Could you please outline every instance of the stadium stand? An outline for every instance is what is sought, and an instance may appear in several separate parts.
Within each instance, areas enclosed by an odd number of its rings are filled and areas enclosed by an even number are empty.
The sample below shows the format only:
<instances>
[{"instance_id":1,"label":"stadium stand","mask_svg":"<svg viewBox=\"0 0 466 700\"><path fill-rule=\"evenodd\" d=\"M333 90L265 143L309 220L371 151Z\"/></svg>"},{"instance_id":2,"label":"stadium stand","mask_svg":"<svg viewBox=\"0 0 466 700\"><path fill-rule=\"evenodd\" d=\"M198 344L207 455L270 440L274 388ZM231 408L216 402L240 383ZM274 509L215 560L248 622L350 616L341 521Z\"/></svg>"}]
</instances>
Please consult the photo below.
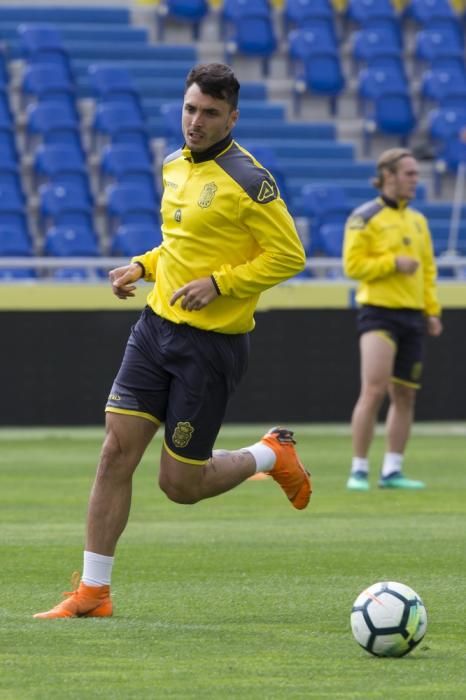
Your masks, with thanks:
<instances>
[{"instance_id":1,"label":"stadium stand","mask_svg":"<svg viewBox=\"0 0 466 700\"><path fill-rule=\"evenodd\" d=\"M160 163L165 154L181 144L180 115L185 75L198 60L229 60L241 79L241 117L234 134L273 173L301 231L309 256L337 256L344 218L349 210L376 194L369 183L378 149L405 142L427 158L421 161L425 186L419 188L418 205L426 212L439 203L431 222L438 254L447 248L454 177L465 156L461 136L466 80L462 18L445 0L412 0L406 9L388 0L350 0L337 12L331 0L226 0L214 7L204 1L165 0L151 13L120 8L91 6L0 6L0 187L16 191L15 211L0 211L0 232L3 240L6 226L14 227L19 243L0 250L24 251L24 255L60 255L56 250L90 250L89 255L127 255L139 245L159 240ZM315 187L333 192L335 210L318 216L313 209L311 193ZM465 224L461 224L460 241L466 240ZM57 276L67 277L65 267Z\"/></svg>"}]
</instances>

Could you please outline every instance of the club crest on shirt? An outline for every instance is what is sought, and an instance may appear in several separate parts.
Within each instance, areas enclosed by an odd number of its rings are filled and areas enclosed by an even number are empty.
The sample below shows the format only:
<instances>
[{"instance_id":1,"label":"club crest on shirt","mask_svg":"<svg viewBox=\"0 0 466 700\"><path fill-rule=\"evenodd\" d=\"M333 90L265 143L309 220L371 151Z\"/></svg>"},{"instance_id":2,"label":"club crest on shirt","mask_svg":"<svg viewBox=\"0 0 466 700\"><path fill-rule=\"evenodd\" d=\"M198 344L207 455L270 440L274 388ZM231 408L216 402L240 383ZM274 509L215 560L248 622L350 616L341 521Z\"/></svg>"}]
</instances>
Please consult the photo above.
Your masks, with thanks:
<instances>
[{"instance_id":1,"label":"club crest on shirt","mask_svg":"<svg viewBox=\"0 0 466 700\"><path fill-rule=\"evenodd\" d=\"M216 192L218 188L214 182L206 184L203 189L198 200L198 205L202 208L206 208L210 206L214 198Z\"/></svg>"},{"instance_id":2,"label":"club crest on shirt","mask_svg":"<svg viewBox=\"0 0 466 700\"><path fill-rule=\"evenodd\" d=\"M187 446L191 439L194 431L194 427L189 422L185 422L179 421L176 426L172 438L174 446L178 448L183 448Z\"/></svg>"}]
</instances>

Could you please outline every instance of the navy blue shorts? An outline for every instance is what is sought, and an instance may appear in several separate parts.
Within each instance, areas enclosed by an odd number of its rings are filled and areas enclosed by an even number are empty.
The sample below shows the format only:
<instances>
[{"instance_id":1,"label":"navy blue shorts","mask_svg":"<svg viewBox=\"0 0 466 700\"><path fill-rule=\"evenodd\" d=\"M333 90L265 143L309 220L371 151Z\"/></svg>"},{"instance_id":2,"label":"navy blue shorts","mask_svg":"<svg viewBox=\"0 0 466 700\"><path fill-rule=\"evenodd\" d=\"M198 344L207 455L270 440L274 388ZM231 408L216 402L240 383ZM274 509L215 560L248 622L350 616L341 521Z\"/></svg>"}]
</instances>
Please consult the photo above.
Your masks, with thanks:
<instances>
[{"instance_id":1,"label":"navy blue shorts","mask_svg":"<svg viewBox=\"0 0 466 700\"><path fill-rule=\"evenodd\" d=\"M394 365L393 378L416 388L420 388L420 380L422 375L425 332L425 320L422 311L407 309L394 309L377 306L365 305L360 308L357 319L357 329L359 335L371 331L378 331L386 335L396 345L396 352Z\"/></svg>"},{"instance_id":2,"label":"navy blue shorts","mask_svg":"<svg viewBox=\"0 0 466 700\"><path fill-rule=\"evenodd\" d=\"M201 330L185 324L175 324L156 315L150 308L146 307L131 331L121 366L112 387L106 407L107 411L144 417L156 424L165 423L165 446L176 458L189 463L202 464L209 459L224 417L228 400L247 369L249 354L249 334L225 334Z\"/></svg>"}]
</instances>

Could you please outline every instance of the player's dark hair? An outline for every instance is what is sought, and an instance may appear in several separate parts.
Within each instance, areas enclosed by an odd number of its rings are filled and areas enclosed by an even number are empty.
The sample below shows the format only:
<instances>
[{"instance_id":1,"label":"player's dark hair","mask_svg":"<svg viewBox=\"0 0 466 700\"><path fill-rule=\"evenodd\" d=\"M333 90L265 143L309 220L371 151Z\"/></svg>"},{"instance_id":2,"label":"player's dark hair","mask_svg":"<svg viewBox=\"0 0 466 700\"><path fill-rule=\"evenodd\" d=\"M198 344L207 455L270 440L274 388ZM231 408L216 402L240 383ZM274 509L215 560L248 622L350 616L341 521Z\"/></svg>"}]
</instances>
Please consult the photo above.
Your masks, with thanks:
<instances>
[{"instance_id":1,"label":"player's dark hair","mask_svg":"<svg viewBox=\"0 0 466 700\"><path fill-rule=\"evenodd\" d=\"M200 64L193 67L187 76L185 83L185 93L192 84L196 84L200 88L201 92L217 99L225 100L233 109L237 109L240 88L240 84L232 70L229 66L221 63L209 63L207 64Z\"/></svg>"},{"instance_id":2,"label":"player's dark hair","mask_svg":"<svg viewBox=\"0 0 466 700\"><path fill-rule=\"evenodd\" d=\"M384 182L384 172L387 171L391 173L396 173L398 168L399 162L406 157L414 157L412 152L408 149L402 148L392 148L384 151L380 156L377 162L377 176L371 180L372 185L377 189L382 189Z\"/></svg>"}]
</instances>

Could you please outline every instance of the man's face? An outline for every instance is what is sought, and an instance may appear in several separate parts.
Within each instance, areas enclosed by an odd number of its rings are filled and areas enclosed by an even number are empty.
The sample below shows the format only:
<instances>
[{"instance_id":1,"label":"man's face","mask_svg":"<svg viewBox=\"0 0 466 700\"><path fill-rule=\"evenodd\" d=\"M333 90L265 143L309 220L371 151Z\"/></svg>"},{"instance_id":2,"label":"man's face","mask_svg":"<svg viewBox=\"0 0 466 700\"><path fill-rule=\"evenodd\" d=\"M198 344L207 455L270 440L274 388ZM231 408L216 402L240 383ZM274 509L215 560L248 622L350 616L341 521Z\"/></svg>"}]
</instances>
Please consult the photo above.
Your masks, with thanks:
<instances>
[{"instance_id":1,"label":"man's face","mask_svg":"<svg viewBox=\"0 0 466 700\"><path fill-rule=\"evenodd\" d=\"M397 165L397 169L395 173L387 173L385 183L387 187L387 194L396 200L410 200L414 198L416 194L416 189L419 178L419 169L415 158L410 156L406 156L401 159Z\"/></svg>"},{"instance_id":2,"label":"man's face","mask_svg":"<svg viewBox=\"0 0 466 700\"><path fill-rule=\"evenodd\" d=\"M198 85L194 83L189 87L184 96L182 119L182 130L186 145L194 152L202 152L225 137L231 131L237 120L239 112L232 109L231 105L225 101L202 93Z\"/></svg>"}]
</instances>

